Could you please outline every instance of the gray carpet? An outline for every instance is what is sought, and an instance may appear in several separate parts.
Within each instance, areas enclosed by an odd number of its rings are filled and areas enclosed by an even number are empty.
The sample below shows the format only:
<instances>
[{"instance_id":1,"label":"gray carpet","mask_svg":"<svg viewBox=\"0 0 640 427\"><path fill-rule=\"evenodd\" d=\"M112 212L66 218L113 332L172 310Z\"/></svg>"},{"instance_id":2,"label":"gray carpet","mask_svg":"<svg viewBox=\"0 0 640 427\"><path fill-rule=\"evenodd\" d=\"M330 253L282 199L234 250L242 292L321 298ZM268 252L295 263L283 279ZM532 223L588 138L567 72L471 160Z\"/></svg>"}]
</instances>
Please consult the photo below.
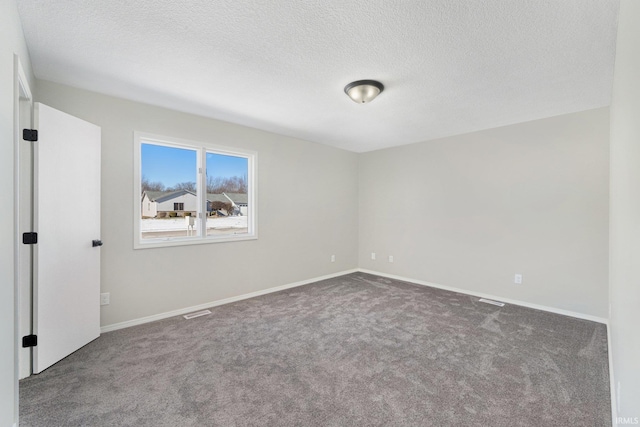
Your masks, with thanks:
<instances>
[{"instance_id":1,"label":"gray carpet","mask_svg":"<svg viewBox=\"0 0 640 427\"><path fill-rule=\"evenodd\" d=\"M20 426L488 426L611 426L606 328L601 324L510 305L502 308L478 302L477 298L359 273L328 280L211 309L213 314L188 321L178 317L108 333L49 369L20 383Z\"/></svg>"}]
</instances>

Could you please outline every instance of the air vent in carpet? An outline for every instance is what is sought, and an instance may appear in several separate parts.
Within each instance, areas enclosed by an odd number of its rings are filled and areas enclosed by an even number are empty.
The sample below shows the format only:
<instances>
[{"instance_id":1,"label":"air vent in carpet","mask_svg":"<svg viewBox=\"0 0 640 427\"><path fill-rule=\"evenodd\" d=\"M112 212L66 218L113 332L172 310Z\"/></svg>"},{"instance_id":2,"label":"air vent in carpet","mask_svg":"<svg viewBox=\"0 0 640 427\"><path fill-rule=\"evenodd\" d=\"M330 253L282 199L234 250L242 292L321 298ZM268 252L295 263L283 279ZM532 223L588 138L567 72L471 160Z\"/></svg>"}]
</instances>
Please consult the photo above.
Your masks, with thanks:
<instances>
[{"instance_id":1,"label":"air vent in carpet","mask_svg":"<svg viewBox=\"0 0 640 427\"><path fill-rule=\"evenodd\" d=\"M502 307L505 305L504 303L488 299L482 298L478 301Z\"/></svg>"},{"instance_id":2,"label":"air vent in carpet","mask_svg":"<svg viewBox=\"0 0 640 427\"><path fill-rule=\"evenodd\" d=\"M200 311L184 315L183 317L188 320L191 319L202 316L206 315L211 314L211 311L209 310L203 310L201 311Z\"/></svg>"}]
</instances>

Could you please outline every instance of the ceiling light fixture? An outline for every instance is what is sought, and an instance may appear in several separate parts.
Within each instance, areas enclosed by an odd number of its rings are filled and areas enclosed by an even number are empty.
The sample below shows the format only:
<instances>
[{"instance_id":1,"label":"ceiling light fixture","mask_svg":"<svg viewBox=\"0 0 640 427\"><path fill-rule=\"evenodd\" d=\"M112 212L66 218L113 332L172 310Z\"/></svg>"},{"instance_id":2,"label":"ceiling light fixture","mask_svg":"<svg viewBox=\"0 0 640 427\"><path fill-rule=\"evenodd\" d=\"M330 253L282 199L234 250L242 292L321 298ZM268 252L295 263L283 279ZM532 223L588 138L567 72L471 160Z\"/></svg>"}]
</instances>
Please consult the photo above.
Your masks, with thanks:
<instances>
[{"instance_id":1,"label":"ceiling light fixture","mask_svg":"<svg viewBox=\"0 0 640 427\"><path fill-rule=\"evenodd\" d=\"M360 81L355 81L345 86L344 91L353 101L359 104L363 104L371 101L377 97L384 89L384 86L380 82L373 80L358 80Z\"/></svg>"}]
</instances>

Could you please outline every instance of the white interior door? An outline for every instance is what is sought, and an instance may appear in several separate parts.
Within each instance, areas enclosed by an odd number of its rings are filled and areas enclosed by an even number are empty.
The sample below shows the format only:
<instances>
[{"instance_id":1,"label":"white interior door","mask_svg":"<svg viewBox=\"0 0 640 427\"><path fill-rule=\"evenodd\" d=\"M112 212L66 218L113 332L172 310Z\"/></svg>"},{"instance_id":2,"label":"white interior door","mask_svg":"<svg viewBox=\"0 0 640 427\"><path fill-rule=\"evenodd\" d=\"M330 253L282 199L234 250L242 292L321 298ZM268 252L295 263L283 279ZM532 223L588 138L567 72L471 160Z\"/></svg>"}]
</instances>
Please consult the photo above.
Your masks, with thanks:
<instances>
[{"instance_id":1,"label":"white interior door","mask_svg":"<svg viewBox=\"0 0 640 427\"><path fill-rule=\"evenodd\" d=\"M38 341L33 351L33 372L38 373L95 339L100 335L100 308L99 304L100 284L100 247L94 247L91 241L100 239L100 159L101 129L97 126L37 102L34 106L34 124L39 136L34 149L35 189L35 226L38 237L34 257L34 332Z\"/></svg>"}]
</instances>

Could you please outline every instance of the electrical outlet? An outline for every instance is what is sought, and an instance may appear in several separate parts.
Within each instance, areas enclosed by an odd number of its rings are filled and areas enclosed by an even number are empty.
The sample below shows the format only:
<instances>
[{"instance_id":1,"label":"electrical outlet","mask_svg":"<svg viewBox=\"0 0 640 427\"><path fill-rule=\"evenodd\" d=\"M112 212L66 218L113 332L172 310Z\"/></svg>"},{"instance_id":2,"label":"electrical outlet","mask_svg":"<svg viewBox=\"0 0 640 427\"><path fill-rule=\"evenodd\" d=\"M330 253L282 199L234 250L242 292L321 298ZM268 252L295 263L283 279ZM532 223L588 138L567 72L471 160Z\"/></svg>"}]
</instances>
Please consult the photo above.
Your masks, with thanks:
<instances>
[{"instance_id":1,"label":"electrical outlet","mask_svg":"<svg viewBox=\"0 0 640 427\"><path fill-rule=\"evenodd\" d=\"M110 303L110 293L101 293L100 296L100 305L102 306L111 304Z\"/></svg>"},{"instance_id":2,"label":"electrical outlet","mask_svg":"<svg viewBox=\"0 0 640 427\"><path fill-rule=\"evenodd\" d=\"M514 283L517 284L522 284L523 277L522 274L515 274L514 279Z\"/></svg>"},{"instance_id":3,"label":"electrical outlet","mask_svg":"<svg viewBox=\"0 0 640 427\"><path fill-rule=\"evenodd\" d=\"M376 254L377 253L373 252L371 254L371 259L374 260L376 259Z\"/></svg>"},{"instance_id":4,"label":"electrical outlet","mask_svg":"<svg viewBox=\"0 0 640 427\"><path fill-rule=\"evenodd\" d=\"M331 262L335 262L336 258L335 255L331 255L331 260L330 258Z\"/></svg>"},{"instance_id":5,"label":"electrical outlet","mask_svg":"<svg viewBox=\"0 0 640 427\"><path fill-rule=\"evenodd\" d=\"M389 255L388 260L391 264L392 263L394 262L394 257L391 255Z\"/></svg>"}]
</instances>

